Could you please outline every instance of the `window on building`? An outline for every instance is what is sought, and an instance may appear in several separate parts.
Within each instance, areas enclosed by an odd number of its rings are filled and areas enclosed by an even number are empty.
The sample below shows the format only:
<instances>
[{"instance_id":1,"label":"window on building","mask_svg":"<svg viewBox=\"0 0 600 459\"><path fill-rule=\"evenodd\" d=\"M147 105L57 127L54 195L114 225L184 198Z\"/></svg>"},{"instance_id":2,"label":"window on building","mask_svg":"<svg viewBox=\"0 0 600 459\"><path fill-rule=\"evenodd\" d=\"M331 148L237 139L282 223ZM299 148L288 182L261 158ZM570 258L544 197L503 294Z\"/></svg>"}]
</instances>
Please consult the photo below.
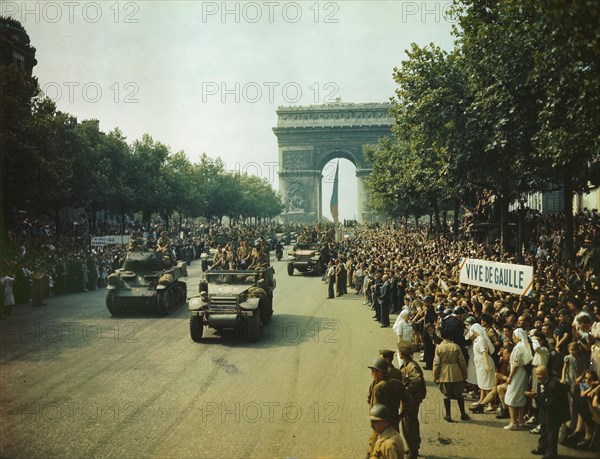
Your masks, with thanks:
<instances>
[{"instance_id":1,"label":"window on building","mask_svg":"<svg viewBox=\"0 0 600 459\"><path fill-rule=\"evenodd\" d=\"M13 62L17 68L18 68L22 71L25 71L25 60L24 56L20 53L13 51Z\"/></svg>"}]
</instances>

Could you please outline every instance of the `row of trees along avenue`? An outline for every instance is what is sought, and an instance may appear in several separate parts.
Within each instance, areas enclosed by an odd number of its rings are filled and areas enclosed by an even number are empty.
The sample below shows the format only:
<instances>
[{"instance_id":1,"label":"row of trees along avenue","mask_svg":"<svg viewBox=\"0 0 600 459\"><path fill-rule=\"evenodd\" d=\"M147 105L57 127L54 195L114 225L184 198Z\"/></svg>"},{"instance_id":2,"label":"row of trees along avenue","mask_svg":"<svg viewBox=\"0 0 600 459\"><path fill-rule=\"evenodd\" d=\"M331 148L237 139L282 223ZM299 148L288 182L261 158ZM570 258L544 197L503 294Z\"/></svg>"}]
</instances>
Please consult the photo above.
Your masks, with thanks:
<instances>
[{"instance_id":1,"label":"row of trees along avenue","mask_svg":"<svg viewBox=\"0 0 600 459\"><path fill-rule=\"evenodd\" d=\"M374 162L374 171L369 180L376 207L391 217L431 214L436 228L440 229L440 212L453 208L457 229L460 206L472 207L476 190L487 189L494 190L499 199L502 241L506 248L509 205L525 193L556 189L564 189L566 257L573 257L573 195L600 184L600 10L596 0L547 0L455 1L453 9L455 48L448 52L432 43L426 46L412 45L400 67L394 69L394 79L398 85L392 103L392 112L396 120L391 137L382 139L376 146L366 149L366 153Z\"/></svg>"},{"instance_id":2,"label":"row of trees along avenue","mask_svg":"<svg viewBox=\"0 0 600 459\"><path fill-rule=\"evenodd\" d=\"M172 153L168 147L147 135L129 144L118 128L106 134L99 130L97 121L78 122L72 115L58 111L50 99L42 95L36 78L11 64L0 66L0 92L2 99L0 118L0 149L2 156L2 204L4 221L10 221L11 212L23 211L39 214L49 213L55 220L58 229L61 210L70 207L82 207L88 209L94 229L96 210L106 210L120 216L134 212L141 212L144 223L149 223L153 213L159 214L167 226L176 213L180 222L183 217L203 217L220 220L226 215L234 221L251 218L260 219L271 218L279 214L283 207L279 197L265 178L227 172L222 159L213 159L203 154L198 162L192 164L183 151ZM6 18L0 18L3 23L23 29L19 22Z\"/></svg>"}]
</instances>

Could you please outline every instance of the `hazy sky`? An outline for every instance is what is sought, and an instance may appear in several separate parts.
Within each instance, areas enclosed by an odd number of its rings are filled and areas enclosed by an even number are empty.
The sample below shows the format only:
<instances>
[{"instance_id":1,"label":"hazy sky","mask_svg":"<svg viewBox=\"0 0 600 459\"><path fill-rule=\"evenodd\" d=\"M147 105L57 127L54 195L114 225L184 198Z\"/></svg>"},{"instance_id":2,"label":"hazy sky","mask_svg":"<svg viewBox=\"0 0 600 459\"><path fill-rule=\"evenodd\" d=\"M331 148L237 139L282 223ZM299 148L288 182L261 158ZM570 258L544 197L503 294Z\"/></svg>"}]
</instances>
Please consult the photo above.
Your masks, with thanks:
<instances>
[{"instance_id":1,"label":"hazy sky","mask_svg":"<svg viewBox=\"0 0 600 459\"><path fill-rule=\"evenodd\" d=\"M169 146L173 152L184 150L193 162L203 151L213 157L221 156L230 170L240 170L265 176L278 188L278 177L272 164L278 161L277 140L271 129L276 125L277 106L321 104L340 97L343 102L387 102L394 92L393 67L399 66L412 42L423 45L432 42L446 49L452 48L451 21L444 16L451 1L310 1L290 2L118 1L2 1L2 13L20 21L28 32L38 61L34 71L44 92L56 102L59 109L70 113L80 120L96 117L105 133L118 126L130 142L146 133ZM353 218L356 213L356 181L353 164L340 160L340 218ZM324 183L324 213L328 213L331 183Z\"/></svg>"}]
</instances>

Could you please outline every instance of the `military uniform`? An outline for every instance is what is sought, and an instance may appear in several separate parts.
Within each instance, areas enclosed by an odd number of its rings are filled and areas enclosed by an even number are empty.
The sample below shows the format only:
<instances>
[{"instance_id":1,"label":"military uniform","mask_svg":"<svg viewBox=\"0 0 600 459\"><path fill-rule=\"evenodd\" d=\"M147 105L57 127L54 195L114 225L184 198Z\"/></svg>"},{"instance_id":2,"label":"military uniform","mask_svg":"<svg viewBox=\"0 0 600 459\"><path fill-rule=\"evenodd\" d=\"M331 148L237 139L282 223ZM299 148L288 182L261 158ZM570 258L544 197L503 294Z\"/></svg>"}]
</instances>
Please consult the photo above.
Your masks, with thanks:
<instances>
[{"instance_id":1,"label":"military uniform","mask_svg":"<svg viewBox=\"0 0 600 459\"><path fill-rule=\"evenodd\" d=\"M391 427L389 427L381 433L377 435L375 442L370 451L369 458L386 459L404 459L404 445L398 432Z\"/></svg>"},{"instance_id":2,"label":"military uniform","mask_svg":"<svg viewBox=\"0 0 600 459\"><path fill-rule=\"evenodd\" d=\"M412 409L413 401L411 395L400 381L395 379L390 379L387 374L382 380L378 381L373 380L369 388L368 401L370 409L377 403L385 405L389 410L392 416L391 425L399 432L400 419L399 410L402 402L402 412Z\"/></svg>"},{"instance_id":3,"label":"military uniform","mask_svg":"<svg viewBox=\"0 0 600 459\"><path fill-rule=\"evenodd\" d=\"M419 408L420 404L426 395L426 384L423 376L423 372L419 365L413 359L404 362L404 365L400 368L401 380L411 395L413 400L413 404L409 410L405 410L405 414L401 419L403 435L409 450L409 459L416 458L421 445L420 428L418 417Z\"/></svg>"},{"instance_id":4,"label":"military uniform","mask_svg":"<svg viewBox=\"0 0 600 459\"><path fill-rule=\"evenodd\" d=\"M392 365L391 364L388 368L388 373L387 373L389 378L402 381L402 374L400 370Z\"/></svg>"},{"instance_id":5,"label":"military uniform","mask_svg":"<svg viewBox=\"0 0 600 459\"><path fill-rule=\"evenodd\" d=\"M136 235L135 237L131 237L127 246L127 251L144 251L144 243L143 239L139 238Z\"/></svg>"},{"instance_id":6,"label":"military uniform","mask_svg":"<svg viewBox=\"0 0 600 459\"><path fill-rule=\"evenodd\" d=\"M161 235L159 239L157 241L157 250L159 253L170 252L171 243L170 239L166 236L165 235Z\"/></svg>"},{"instance_id":7,"label":"military uniform","mask_svg":"<svg viewBox=\"0 0 600 459\"><path fill-rule=\"evenodd\" d=\"M253 269L266 268L270 266L270 262L269 257L265 252L266 251L261 250L257 258L254 259L249 269Z\"/></svg>"}]
</instances>

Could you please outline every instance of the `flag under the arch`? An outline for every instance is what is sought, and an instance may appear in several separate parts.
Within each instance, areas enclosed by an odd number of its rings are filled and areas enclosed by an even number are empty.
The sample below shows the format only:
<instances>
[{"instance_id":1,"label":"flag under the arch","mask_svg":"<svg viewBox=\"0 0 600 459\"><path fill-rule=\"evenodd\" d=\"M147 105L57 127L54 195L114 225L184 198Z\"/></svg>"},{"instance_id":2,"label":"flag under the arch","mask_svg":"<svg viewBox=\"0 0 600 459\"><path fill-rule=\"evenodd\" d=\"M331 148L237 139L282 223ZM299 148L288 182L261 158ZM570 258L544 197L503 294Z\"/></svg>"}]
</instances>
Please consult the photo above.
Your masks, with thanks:
<instances>
[{"instance_id":1,"label":"flag under the arch","mask_svg":"<svg viewBox=\"0 0 600 459\"><path fill-rule=\"evenodd\" d=\"M338 206L338 181L339 159L336 166L333 190L330 203L330 209L333 220L333 222L337 224L339 215Z\"/></svg>"}]
</instances>

